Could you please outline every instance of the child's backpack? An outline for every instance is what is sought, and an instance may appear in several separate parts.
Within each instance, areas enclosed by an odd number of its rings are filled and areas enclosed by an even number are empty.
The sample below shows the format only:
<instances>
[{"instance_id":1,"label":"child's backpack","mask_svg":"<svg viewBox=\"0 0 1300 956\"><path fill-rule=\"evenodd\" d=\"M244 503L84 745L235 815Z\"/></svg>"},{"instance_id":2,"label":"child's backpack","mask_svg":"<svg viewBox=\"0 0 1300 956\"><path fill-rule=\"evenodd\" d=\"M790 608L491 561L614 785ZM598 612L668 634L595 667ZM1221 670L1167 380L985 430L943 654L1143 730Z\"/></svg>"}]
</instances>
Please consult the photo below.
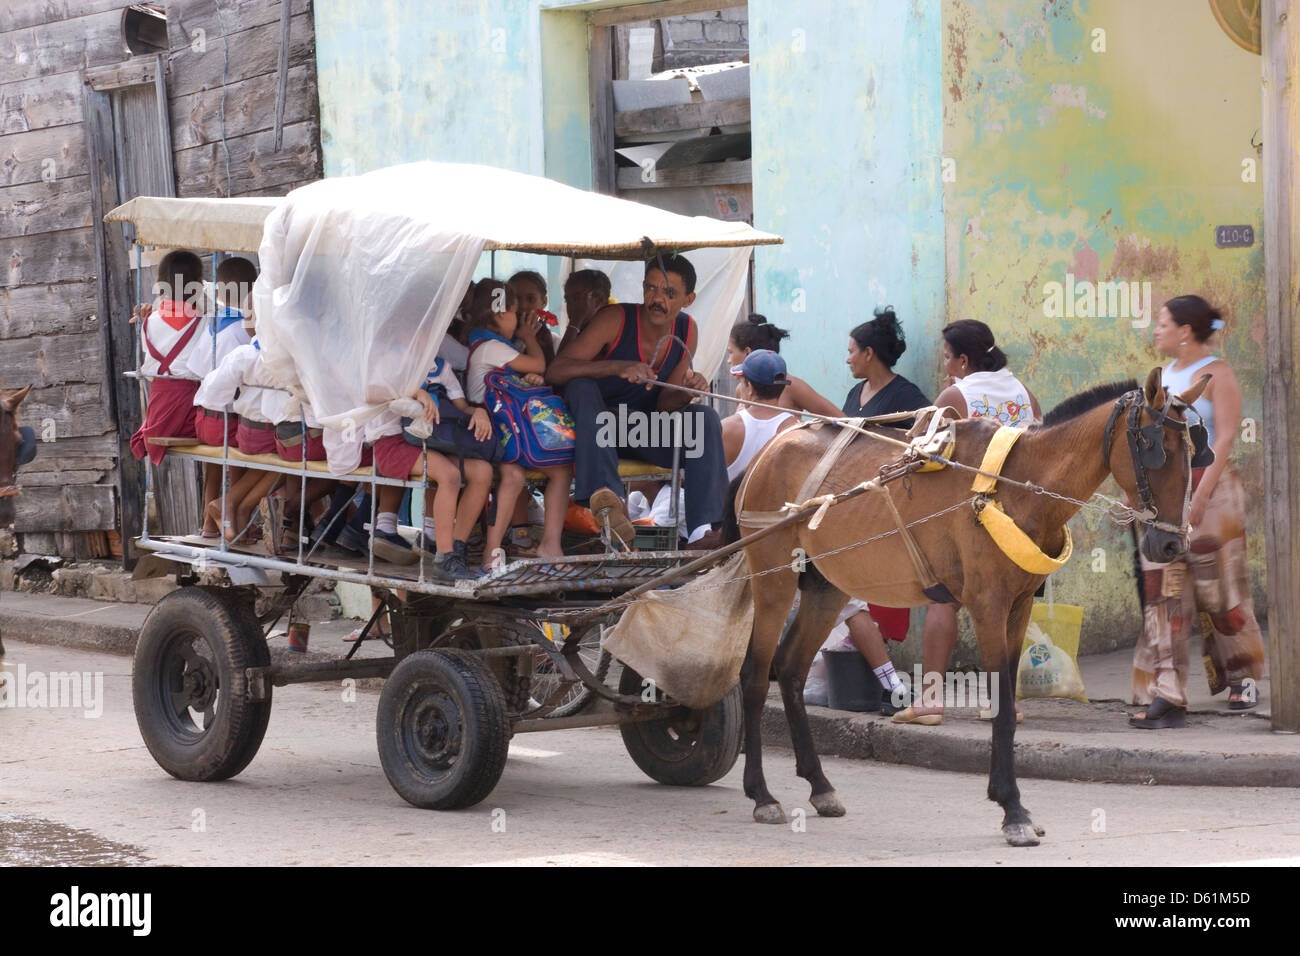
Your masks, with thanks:
<instances>
[{"instance_id":1,"label":"child's backpack","mask_svg":"<svg viewBox=\"0 0 1300 956\"><path fill-rule=\"evenodd\" d=\"M504 462L517 463L529 468L542 468L568 464L573 461L576 438L575 424L561 398L546 386L531 386L509 368L501 368L486 372L484 401L501 441Z\"/></svg>"}]
</instances>

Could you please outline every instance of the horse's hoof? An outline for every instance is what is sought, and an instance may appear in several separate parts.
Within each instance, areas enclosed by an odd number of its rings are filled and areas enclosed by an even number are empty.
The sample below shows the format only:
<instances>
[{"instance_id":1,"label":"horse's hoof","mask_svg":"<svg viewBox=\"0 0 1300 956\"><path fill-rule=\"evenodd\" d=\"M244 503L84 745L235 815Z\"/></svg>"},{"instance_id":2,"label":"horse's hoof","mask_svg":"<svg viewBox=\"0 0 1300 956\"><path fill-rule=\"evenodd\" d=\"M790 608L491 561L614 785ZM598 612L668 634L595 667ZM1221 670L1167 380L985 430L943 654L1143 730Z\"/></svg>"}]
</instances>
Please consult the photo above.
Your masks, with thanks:
<instances>
[{"instance_id":1,"label":"horse's hoof","mask_svg":"<svg viewBox=\"0 0 1300 956\"><path fill-rule=\"evenodd\" d=\"M810 799L811 804L821 817L843 817L846 813L846 809L839 800L834 789L820 794L813 795Z\"/></svg>"},{"instance_id":2,"label":"horse's hoof","mask_svg":"<svg viewBox=\"0 0 1300 956\"><path fill-rule=\"evenodd\" d=\"M1034 846L1039 845L1038 836L1043 834L1031 823L1015 823L1002 826L1002 832L1008 844L1014 846Z\"/></svg>"},{"instance_id":3,"label":"horse's hoof","mask_svg":"<svg viewBox=\"0 0 1300 956\"><path fill-rule=\"evenodd\" d=\"M767 824L776 824L783 825L787 823L787 818L779 803L771 803L755 807L753 814L755 822Z\"/></svg>"}]
</instances>

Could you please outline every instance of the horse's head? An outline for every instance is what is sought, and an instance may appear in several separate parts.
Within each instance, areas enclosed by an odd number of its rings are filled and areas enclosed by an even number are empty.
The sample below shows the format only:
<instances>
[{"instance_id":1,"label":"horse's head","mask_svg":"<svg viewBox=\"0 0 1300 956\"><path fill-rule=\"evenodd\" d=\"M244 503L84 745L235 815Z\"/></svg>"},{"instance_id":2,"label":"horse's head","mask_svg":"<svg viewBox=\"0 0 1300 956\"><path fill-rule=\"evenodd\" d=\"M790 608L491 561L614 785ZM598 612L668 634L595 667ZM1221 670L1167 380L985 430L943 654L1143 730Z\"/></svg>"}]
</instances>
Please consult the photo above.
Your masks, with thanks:
<instances>
[{"instance_id":1,"label":"horse's head","mask_svg":"<svg viewBox=\"0 0 1300 956\"><path fill-rule=\"evenodd\" d=\"M30 385L20 389L6 390L0 389L0 528L12 525L14 514L13 497L18 493L16 478L18 449L22 441L17 418L17 408L32 389Z\"/></svg>"},{"instance_id":2,"label":"horse's head","mask_svg":"<svg viewBox=\"0 0 1300 956\"><path fill-rule=\"evenodd\" d=\"M1119 485L1140 510L1141 551L1148 560L1162 564L1178 559L1188 550L1187 510L1190 499L1193 467L1204 467L1213 461L1213 452L1206 445L1204 427L1199 422L1189 425L1185 411L1200 396L1211 376L1204 375L1184 394L1171 397L1162 385L1159 367L1150 372L1144 388L1122 395L1114 404L1103 437L1103 454Z\"/></svg>"}]
</instances>

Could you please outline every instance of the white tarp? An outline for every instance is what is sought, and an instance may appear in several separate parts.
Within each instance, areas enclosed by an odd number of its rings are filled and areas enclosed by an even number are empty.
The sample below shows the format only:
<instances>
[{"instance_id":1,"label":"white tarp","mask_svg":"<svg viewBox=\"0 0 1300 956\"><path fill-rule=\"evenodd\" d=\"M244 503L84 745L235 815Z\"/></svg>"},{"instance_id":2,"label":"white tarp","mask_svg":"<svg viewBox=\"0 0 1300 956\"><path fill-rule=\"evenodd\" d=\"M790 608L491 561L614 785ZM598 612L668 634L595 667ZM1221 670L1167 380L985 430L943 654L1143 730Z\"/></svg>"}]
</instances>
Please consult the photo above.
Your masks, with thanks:
<instances>
[{"instance_id":1,"label":"white tarp","mask_svg":"<svg viewBox=\"0 0 1300 956\"><path fill-rule=\"evenodd\" d=\"M645 260L647 248L688 253L700 274L696 303L689 308L702 330L694 368L708 375L720 362L728 331L740 308L750 247L782 241L742 223L679 215L642 204L578 190L543 178L480 166L424 162L316 182L275 200L137 198L112 211L105 220L134 222L140 244L250 252L249 234L265 219L259 254L262 272L253 292L259 340L273 374L310 403L324 428L331 472L341 475L357 467L363 446L393 422L426 373L484 250L499 249L605 260ZM628 284L644 267L638 262L628 270Z\"/></svg>"}]
</instances>

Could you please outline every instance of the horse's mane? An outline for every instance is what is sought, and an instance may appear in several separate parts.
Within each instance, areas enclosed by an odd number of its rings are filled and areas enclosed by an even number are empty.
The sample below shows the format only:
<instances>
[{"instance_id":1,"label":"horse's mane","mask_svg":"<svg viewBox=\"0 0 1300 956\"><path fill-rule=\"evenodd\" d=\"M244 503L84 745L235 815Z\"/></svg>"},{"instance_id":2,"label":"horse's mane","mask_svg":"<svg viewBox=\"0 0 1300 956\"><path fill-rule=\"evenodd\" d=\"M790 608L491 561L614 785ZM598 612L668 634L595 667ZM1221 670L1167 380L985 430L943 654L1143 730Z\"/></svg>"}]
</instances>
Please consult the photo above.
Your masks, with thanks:
<instances>
[{"instance_id":1,"label":"horse's mane","mask_svg":"<svg viewBox=\"0 0 1300 956\"><path fill-rule=\"evenodd\" d=\"M1101 405L1112 402L1121 396L1140 387L1135 378L1092 387L1064 400L1045 415L1041 427L1051 427L1073 419Z\"/></svg>"}]
</instances>

